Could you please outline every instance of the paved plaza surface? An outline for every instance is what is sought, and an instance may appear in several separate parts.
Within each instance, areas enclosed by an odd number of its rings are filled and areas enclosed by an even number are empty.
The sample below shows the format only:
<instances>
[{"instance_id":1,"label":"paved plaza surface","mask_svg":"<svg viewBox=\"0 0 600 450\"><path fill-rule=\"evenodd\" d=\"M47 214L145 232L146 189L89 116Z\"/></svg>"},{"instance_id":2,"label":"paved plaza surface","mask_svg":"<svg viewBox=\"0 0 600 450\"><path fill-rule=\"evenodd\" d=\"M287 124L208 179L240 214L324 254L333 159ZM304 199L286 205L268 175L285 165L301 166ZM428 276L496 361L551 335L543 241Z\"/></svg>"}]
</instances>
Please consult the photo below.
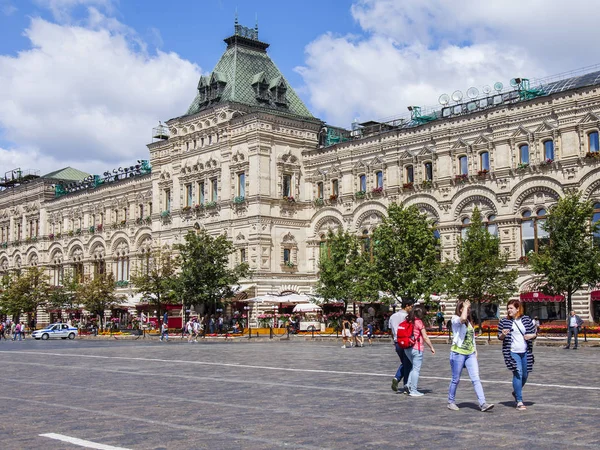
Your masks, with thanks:
<instances>
[{"instance_id":1,"label":"paved plaza surface","mask_svg":"<svg viewBox=\"0 0 600 450\"><path fill-rule=\"evenodd\" d=\"M5 410L0 423L0 439L5 449L75 449L84 447L41 435L52 434L102 444L94 448L157 449L233 449L300 448L321 449L448 448L492 448L525 449L600 448L598 425L600 418L600 349L587 347L575 351L552 347L535 346L536 364L523 394L528 411L516 412L511 394L511 373L505 368L499 345L479 345L480 369L487 400L497 405L491 412L481 413L465 369L456 397L460 412L446 409L449 373L449 345L436 343L436 356L426 352L419 388L427 394L417 399L393 392L389 385L399 362L391 344L379 342L371 347L342 349L336 340L313 342L298 338L288 341L250 340L232 342L214 341L161 343L155 340L119 341L96 340L0 342L0 368L3 382L0 397Z\"/></svg>"}]
</instances>

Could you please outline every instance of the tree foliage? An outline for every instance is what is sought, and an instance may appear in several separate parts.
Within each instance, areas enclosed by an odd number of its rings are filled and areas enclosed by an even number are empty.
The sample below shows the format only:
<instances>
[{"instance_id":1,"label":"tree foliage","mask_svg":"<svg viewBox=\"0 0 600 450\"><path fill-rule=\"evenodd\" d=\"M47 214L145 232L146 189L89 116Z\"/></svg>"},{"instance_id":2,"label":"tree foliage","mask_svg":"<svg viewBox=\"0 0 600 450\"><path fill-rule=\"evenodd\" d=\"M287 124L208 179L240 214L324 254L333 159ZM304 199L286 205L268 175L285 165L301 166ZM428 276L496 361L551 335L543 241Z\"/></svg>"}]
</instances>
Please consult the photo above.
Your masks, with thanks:
<instances>
[{"instance_id":1,"label":"tree foliage","mask_svg":"<svg viewBox=\"0 0 600 450\"><path fill-rule=\"evenodd\" d=\"M50 289L48 282L49 278L45 273L43 269L38 267L30 267L8 277L4 277L4 288L0 297L0 305L3 311L15 319L22 313L35 313L38 307L44 306L48 301Z\"/></svg>"},{"instance_id":2,"label":"tree foliage","mask_svg":"<svg viewBox=\"0 0 600 450\"><path fill-rule=\"evenodd\" d=\"M564 295L567 299L567 308L569 313L572 308L572 295L586 285L592 287L600 282L600 250L594 240L594 234L598 232L598 224L592 224L593 206L592 201L582 201L580 194L570 194L558 200L557 204L551 208L545 222L542 227L549 235L549 243L541 248L537 254L528 255L529 264L537 276L535 280L536 288L546 293L554 295Z\"/></svg>"},{"instance_id":3,"label":"tree foliage","mask_svg":"<svg viewBox=\"0 0 600 450\"><path fill-rule=\"evenodd\" d=\"M361 251L359 239L347 231L339 230L335 233L329 230L325 245L321 250L319 262L319 277L317 283L316 292L326 301L341 301L346 305L351 301L377 301L377 287L373 282L371 261L369 252Z\"/></svg>"},{"instance_id":4,"label":"tree foliage","mask_svg":"<svg viewBox=\"0 0 600 450\"><path fill-rule=\"evenodd\" d=\"M79 307L78 289L80 285L79 281L71 271L65 273L61 285L57 286L51 286L48 298L48 306L53 309L75 309Z\"/></svg>"},{"instance_id":5,"label":"tree foliage","mask_svg":"<svg viewBox=\"0 0 600 450\"><path fill-rule=\"evenodd\" d=\"M141 266L137 267L131 277L131 281L135 291L142 294L142 299L149 304L154 306L159 320L162 314L162 308L165 303L178 302L176 294L177 271L180 266L177 259L171 250L165 247L153 250L150 254L150 256Z\"/></svg>"},{"instance_id":6,"label":"tree foliage","mask_svg":"<svg viewBox=\"0 0 600 450\"><path fill-rule=\"evenodd\" d=\"M509 254L500 252L499 238L489 233L482 221L480 212L476 207L471 218L471 223L466 232L465 238L460 240L458 247L458 261L446 264L446 286L448 293L460 299L467 299L477 304L478 318L481 324L481 314L480 310L482 301L497 304L505 303L516 290L515 282L518 274L516 269L507 270Z\"/></svg>"},{"instance_id":7,"label":"tree foliage","mask_svg":"<svg viewBox=\"0 0 600 450\"><path fill-rule=\"evenodd\" d=\"M117 306L120 300L115 291L115 283L113 274L98 274L92 279L85 281L79 285L77 293L79 300L86 310L95 315L100 316L100 328L104 330L104 314L105 310L109 310Z\"/></svg>"},{"instance_id":8,"label":"tree foliage","mask_svg":"<svg viewBox=\"0 0 600 450\"><path fill-rule=\"evenodd\" d=\"M230 270L229 265L229 257L234 251L233 245L223 234L213 238L204 229L197 232L191 231L185 234L185 244L179 244L175 247L179 252L179 259L181 268L176 285L176 290L185 305L199 305L203 304L210 308L216 306L222 299L233 296L232 286L238 283L239 279L249 275L249 268L247 263L242 263Z\"/></svg>"},{"instance_id":9,"label":"tree foliage","mask_svg":"<svg viewBox=\"0 0 600 450\"><path fill-rule=\"evenodd\" d=\"M401 205L391 204L388 209L388 215L374 231L373 236L374 271L382 290L390 292L396 299L407 298L417 299L423 296L427 301L432 293L438 290L438 285L440 265L438 244L431 221L414 206L405 207Z\"/></svg>"}]
</instances>

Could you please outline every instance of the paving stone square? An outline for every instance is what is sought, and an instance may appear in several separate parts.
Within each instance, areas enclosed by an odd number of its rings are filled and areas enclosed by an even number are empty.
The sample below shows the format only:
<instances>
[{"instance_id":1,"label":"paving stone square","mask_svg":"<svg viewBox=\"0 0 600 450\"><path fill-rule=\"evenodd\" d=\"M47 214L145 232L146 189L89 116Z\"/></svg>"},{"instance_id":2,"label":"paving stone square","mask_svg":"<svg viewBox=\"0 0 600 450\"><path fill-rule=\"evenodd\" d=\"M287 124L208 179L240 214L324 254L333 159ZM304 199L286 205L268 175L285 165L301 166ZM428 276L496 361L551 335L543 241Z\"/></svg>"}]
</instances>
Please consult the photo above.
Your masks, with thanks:
<instances>
[{"instance_id":1,"label":"paving stone square","mask_svg":"<svg viewBox=\"0 0 600 450\"><path fill-rule=\"evenodd\" d=\"M3 377L0 399L5 407L0 429L3 448L77 449L83 447L39 435L53 433L109 446L96 448L155 449L264 449L268 448L351 449L412 448L492 448L529 449L600 448L597 422L600 415L600 348L585 347L576 351L537 345L535 349L536 362L523 395L528 411L516 411L511 394L511 373L504 367L500 345L478 345L480 370L487 401L496 404L491 412L481 413L465 369L457 393L458 412L446 409L450 373L448 344L435 343L437 354L426 353L418 387L427 395L416 399L391 391L391 381L399 362L391 343L381 342L362 348L342 349L340 340L312 341L298 338L287 341L262 339L230 341L175 342L161 343L155 340L119 341L50 341L0 342L0 365Z\"/></svg>"}]
</instances>

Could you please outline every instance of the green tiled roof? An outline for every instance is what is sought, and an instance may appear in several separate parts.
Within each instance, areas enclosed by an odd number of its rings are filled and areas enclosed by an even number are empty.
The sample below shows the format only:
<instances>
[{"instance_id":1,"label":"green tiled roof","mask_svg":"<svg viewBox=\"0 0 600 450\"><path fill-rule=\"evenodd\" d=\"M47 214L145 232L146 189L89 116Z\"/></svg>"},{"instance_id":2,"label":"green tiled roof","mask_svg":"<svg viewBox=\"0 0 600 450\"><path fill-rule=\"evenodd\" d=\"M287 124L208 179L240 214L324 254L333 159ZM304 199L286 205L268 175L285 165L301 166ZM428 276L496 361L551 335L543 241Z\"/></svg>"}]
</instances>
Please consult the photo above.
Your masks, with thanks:
<instances>
[{"instance_id":1,"label":"green tiled roof","mask_svg":"<svg viewBox=\"0 0 600 450\"><path fill-rule=\"evenodd\" d=\"M218 100L203 103L199 92L196 96L185 115L191 115L220 103L234 102L280 112L308 118L314 118L310 112L288 83L266 52L268 45L257 40L234 35L226 40L228 47L210 75L201 77L198 86L206 86L213 82L225 82L224 88ZM287 105L276 104L272 101L259 101L253 84L260 83L268 84L269 89L279 85L283 80L285 84Z\"/></svg>"},{"instance_id":2,"label":"green tiled roof","mask_svg":"<svg viewBox=\"0 0 600 450\"><path fill-rule=\"evenodd\" d=\"M43 176L43 178L47 178L64 180L75 181L80 181L91 175L71 167L67 167L62 169L49 173Z\"/></svg>"}]
</instances>

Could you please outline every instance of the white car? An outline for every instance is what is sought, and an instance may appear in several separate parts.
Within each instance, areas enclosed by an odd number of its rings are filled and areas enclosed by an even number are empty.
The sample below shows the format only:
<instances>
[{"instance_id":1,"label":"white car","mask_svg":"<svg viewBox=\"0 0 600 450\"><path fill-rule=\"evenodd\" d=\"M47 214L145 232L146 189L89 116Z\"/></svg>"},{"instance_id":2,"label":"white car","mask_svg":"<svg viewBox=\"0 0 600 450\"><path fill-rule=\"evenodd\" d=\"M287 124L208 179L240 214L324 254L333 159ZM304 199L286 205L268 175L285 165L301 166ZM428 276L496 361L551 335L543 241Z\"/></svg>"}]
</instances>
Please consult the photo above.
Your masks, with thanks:
<instances>
[{"instance_id":1,"label":"white car","mask_svg":"<svg viewBox=\"0 0 600 450\"><path fill-rule=\"evenodd\" d=\"M55 324L49 324L46 328L32 332L31 336L36 339L46 340L51 338L55 339L59 338L66 339L74 339L78 335L78 331L76 327L71 327L64 323L57 323Z\"/></svg>"}]
</instances>

